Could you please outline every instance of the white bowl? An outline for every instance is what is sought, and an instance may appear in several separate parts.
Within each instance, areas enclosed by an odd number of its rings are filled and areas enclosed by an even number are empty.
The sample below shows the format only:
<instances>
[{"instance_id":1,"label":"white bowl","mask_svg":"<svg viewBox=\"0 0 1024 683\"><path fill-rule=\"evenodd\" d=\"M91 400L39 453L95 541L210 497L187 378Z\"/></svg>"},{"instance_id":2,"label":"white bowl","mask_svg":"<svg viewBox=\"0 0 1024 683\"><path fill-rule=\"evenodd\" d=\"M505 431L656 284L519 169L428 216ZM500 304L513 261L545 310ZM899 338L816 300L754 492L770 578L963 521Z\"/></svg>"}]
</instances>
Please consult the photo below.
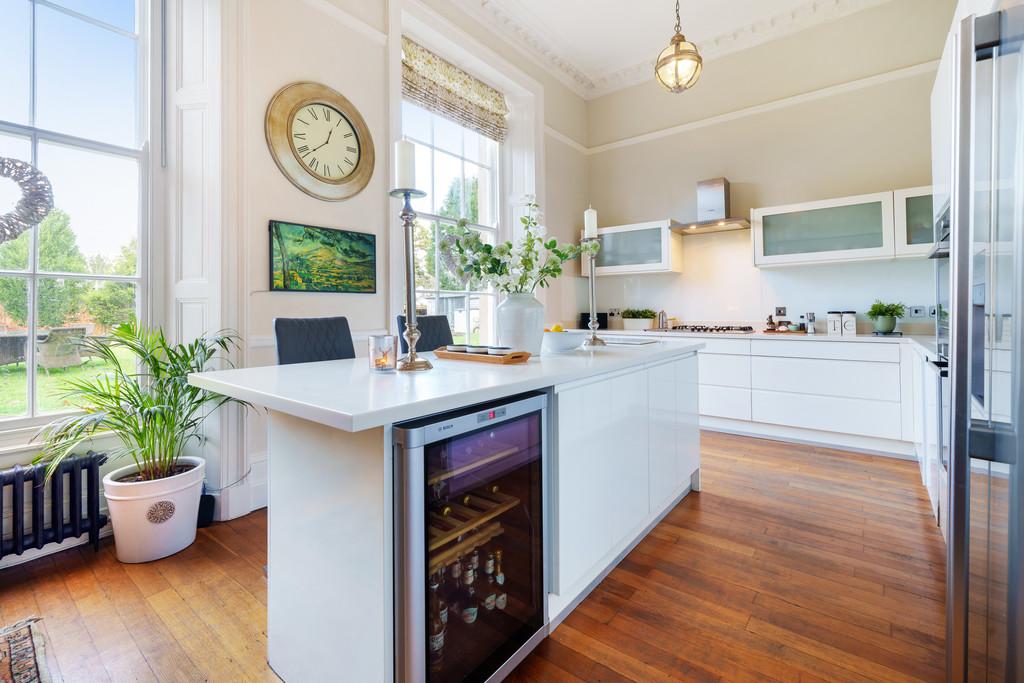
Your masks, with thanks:
<instances>
[{"instance_id":1,"label":"white bowl","mask_svg":"<svg viewBox=\"0 0 1024 683\"><path fill-rule=\"evenodd\" d=\"M465 350L470 353L475 353L488 354L488 347L484 345L476 345L468 344Z\"/></svg>"},{"instance_id":2,"label":"white bowl","mask_svg":"<svg viewBox=\"0 0 1024 683\"><path fill-rule=\"evenodd\" d=\"M514 351L511 347L499 346L492 346L488 348L488 354L495 356L504 356L514 352Z\"/></svg>"},{"instance_id":3,"label":"white bowl","mask_svg":"<svg viewBox=\"0 0 1024 683\"><path fill-rule=\"evenodd\" d=\"M544 332L542 349L542 353L563 353L575 350L581 345L586 338L586 332L578 331L566 331L562 332Z\"/></svg>"}]
</instances>

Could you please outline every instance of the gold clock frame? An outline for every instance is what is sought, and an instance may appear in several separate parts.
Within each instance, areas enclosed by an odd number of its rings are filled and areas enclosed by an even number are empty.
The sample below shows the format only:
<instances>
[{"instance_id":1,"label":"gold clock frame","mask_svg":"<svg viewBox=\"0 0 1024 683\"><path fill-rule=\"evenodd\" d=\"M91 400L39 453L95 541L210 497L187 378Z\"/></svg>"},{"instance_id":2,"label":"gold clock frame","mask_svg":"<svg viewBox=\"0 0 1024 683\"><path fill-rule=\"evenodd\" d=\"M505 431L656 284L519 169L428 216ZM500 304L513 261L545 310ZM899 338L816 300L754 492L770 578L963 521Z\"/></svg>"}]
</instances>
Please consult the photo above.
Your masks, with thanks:
<instances>
[{"instance_id":1,"label":"gold clock frame","mask_svg":"<svg viewBox=\"0 0 1024 683\"><path fill-rule=\"evenodd\" d=\"M290 182L308 195L328 201L340 201L353 197L365 188L372 176L375 162L374 144L369 129L360 113L346 97L325 85L308 81L302 81L289 84L279 89L271 99L267 107L265 121L265 132L267 144L278 168ZM297 157L290 136L292 120L300 108L313 103L323 104L333 108L345 116L355 131L360 149L360 157L355 169L345 177L334 181L325 180L310 173Z\"/></svg>"}]
</instances>

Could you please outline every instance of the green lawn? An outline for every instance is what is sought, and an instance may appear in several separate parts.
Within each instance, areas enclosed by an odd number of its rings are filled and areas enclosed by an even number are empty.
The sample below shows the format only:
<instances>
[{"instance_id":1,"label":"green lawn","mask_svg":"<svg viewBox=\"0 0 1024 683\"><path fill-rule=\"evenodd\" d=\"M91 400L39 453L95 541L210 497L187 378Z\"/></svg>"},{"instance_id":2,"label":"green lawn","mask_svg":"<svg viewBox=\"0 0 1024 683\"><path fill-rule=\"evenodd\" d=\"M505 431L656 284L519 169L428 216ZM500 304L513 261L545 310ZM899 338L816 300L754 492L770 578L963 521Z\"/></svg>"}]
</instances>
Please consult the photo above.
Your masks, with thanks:
<instances>
[{"instance_id":1,"label":"green lawn","mask_svg":"<svg viewBox=\"0 0 1024 683\"><path fill-rule=\"evenodd\" d=\"M64 392L61 385L67 380L86 379L110 372L112 365L94 358L89 360L78 366L60 370L54 369L47 372L41 368L38 372L37 385L37 399L38 411L42 413L63 411L73 408L61 396ZM0 368L0 417L13 417L27 414L27 388L26 365L21 363ZM116 352L123 363L131 364L131 353L119 348Z\"/></svg>"}]
</instances>

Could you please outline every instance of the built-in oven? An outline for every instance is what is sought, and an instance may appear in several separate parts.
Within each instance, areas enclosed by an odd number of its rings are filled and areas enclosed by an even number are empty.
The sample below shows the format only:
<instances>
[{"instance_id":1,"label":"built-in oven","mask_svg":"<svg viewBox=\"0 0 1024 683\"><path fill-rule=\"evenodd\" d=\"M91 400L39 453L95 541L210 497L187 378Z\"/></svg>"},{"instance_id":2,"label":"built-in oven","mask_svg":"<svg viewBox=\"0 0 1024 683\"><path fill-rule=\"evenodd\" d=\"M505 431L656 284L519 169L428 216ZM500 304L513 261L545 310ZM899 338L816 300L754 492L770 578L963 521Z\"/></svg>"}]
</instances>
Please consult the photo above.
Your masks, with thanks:
<instances>
[{"instance_id":1,"label":"built-in oven","mask_svg":"<svg viewBox=\"0 0 1024 683\"><path fill-rule=\"evenodd\" d=\"M545 510L547 417L547 395L536 392L394 426L396 535L395 578L396 604L396 680L405 683L487 682L501 680L546 634Z\"/></svg>"}]
</instances>

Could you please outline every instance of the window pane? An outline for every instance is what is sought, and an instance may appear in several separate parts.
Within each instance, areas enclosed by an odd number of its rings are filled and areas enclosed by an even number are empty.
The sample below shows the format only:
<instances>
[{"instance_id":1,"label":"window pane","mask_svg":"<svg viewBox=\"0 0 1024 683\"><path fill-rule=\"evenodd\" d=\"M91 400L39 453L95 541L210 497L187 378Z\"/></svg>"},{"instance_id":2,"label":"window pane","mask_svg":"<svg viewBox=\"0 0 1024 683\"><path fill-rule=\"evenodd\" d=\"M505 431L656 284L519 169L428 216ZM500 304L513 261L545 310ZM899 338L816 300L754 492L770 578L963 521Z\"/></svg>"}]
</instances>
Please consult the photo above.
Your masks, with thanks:
<instances>
[{"instance_id":1,"label":"window pane","mask_svg":"<svg viewBox=\"0 0 1024 683\"><path fill-rule=\"evenodd\" d=\"M458 156L463 156L462 140L463 128L454 122L440 116L433 115L433 129L434 141L433 143L435 147Z\"/></svg>"},{"instance_id":2,"label":"window pane","mask_svg":"<svg viewBox=\"0 0 1024 683\"><path fill-rule=\"evenodd\" d=\"M31 162L31 147L30 140L26 137L0 133L0 157L8 157ZM11 179L0 179L0 213L5 213L12 210L20 199L21 191L17 184ZM0 79L4 78L0 74Z\"/></svg>"},{"instance_id":3,"label":"window pane","mask_svg":"<svg viewBox=\"0 0 1024 683\"><path fill-rule=\"evenodd\" d=\"M458 158L440 151L434 151L434 182L435 204L432 213L456 219L462 217L462 163Z\"/></svg>"},{"instance_id":4,"label":"window pane","mask_svg":"<svg viewBox=\"0 0 1024 683\"><path fill-rule=\"evenodd\" d=\"M431 137L431 114L426 110L410 102L406 101L402 104L403 125L402 132L404 136L429 144Z\"/></svg>"},{"instance_id":5,"label":"window pane","mask_svg":"<svg viewBox=\"0 0 1024 683\"><path fill-rule=\"evenodd\" d=\"M27 377L25 361L27 334L28 292L27 279L15 277L0 277L0 418L21 416L27 414Z\"/></svg>"},{"instance_id":6,"label":"window pane","mask_svg":"<svg viewBox=\"0 0 1024 683\"><path fill-rule=\"evenodd\" d=\"M137 271L137 242L139 207L139 171L137 160L40 142L38 147L39 167L49 177L53 187L54 209L39 227L39 267L41 271L131 275Z\"/></svg>"},{"instance_id":7,"label":"window pane","mask_svg":"<svg viewBox=\"0 0 1024 683\"><path fill-rule=\"evenodd\" d=\"M136 285L127 282L78 280L69 278L40 278L37 297L38 337L36 341L37 395L36 405L39 412L54 412L73 408L62 396L65 382L72 379L87 380L111 371L112 365L93 355L80 346L83 339L105 336L113 326L133 319L136 315ZM132 363L130 355L119 352L128 366Z\"/></svg>"},{"instance_id":8,"label":"window pane","mask_svg":"<svg viewBox=\"0 0 1024 683\"><path fill-rule=\"evenodd\" d=\"M494 296L488 295L478 295L470 298L469 322L470 328L470 338L474 343L493 344L495 337L493 328L494 314Z\"/></svg>"},{"instance_id":9,"label":"window pane","mask_svg":"<svg viewBox=\"0 0 1024 683\"><path fill-rule=\"evenodd\" d=\"M137 68L135 40L40 5L36 9L36 125L42 128L86 138L132 147L138 145L136 93Z\"/></svg>"},{"instance_id":10,"label":"window pane","mask_svg":"<svg viewBox=\"0 0 1024 683\"><path fill-rule=\"evenodd\" d=\"M454 343L466 343L470 341L467 335L468 326L467 309L467 297L463 295L443 294L435 301L435 313L447 316L451 328Z\"/></svg>"},{"instance_id":11,"label":"window pane","mask_svg":"<svg viewBox=\"0 0 1024 683\"><path fill-rule=\"evenodd\" d=\"M457 260L455 256L455 250L450 246L450 242L460 233L453 224L439 223L439 227L441 247L439 268L440 290L467 290L467 283L457 275Z\"/></svg>"},{"instance_id":12,"label":"window pane","mask_svg":"<svg viewBox=\"0 0 1024 683\"><path fill-rule=\"evenodd\" d=\"M0 10L0 46L3 46L3 66L0 70L0 119L27 125L30 106L30 22L31 12L30 3L26 0L2 0L2 10Z\"/></svg>"},{"instance_id":13,"label":"window pane","mask_svg":"<svg viewBox=\"0 0 1024 683\"><path fill-rule=\"evenodd\" d=\"M436 289L436 276L435 257L436 253L435 242L435 224L429 221L417 220L414 227L414 255L416 283L417 289Z\"/></svg>"},{"instance_id":14,"label":"window pane","mask_svg":"<svg viewBox=\"0 0 1024 683\"><path fill-rule=\"evenodd\" d=\"M493 174L489 169L467 162L464 164L465 170L466 219L474 223L490 226L496 226L496 217Z\"/></svg>"},{"instance_id":15,"label":"window pane","mask_svg":"<svg viewBox=\"0 0 1024 683\"><path fill-rule=\"evenodd\" d=\"M55 4L65 7L78 13L125 30L135 32L135 0L50 0Z\"/></svg>"}]
</instances>

